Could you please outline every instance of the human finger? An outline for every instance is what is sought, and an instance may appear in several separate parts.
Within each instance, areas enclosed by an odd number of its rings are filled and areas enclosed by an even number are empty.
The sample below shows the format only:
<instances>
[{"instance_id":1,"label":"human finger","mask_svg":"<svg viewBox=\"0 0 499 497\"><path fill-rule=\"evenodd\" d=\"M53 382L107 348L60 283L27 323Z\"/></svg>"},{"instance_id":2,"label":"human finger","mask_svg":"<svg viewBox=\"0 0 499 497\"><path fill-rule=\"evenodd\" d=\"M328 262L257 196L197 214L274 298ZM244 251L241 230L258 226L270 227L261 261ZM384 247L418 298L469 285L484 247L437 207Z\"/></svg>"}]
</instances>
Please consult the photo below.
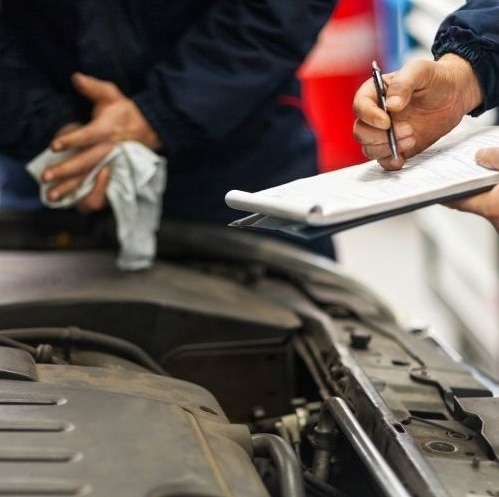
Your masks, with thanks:
<instances>
[{"instance_id":1,"label":"human finger","mask_svg":"<svg viewBox=\"0 0 499 497\"><path fill-rule=\"evenodd\" d=\"M109 143L103 143L84 149L64 161L54 165L47 169L42 174L42 182L60 182L84 175L88 174L112 149L113 145Z\"/></svg>"},{"instance_id":2,"label":"human finger","mask_svg":"<svg viewBox=\"0 0 499 497\"><path fill-rule=\"evenodd\" d=\"M363 122L367 125L372 127L387 130L390 126L390 116L379 107L377 93L373 81L370 79L364 82L359 88L355 94L352 106L353 106L353 110L359 121Z\"/></svg>"},{"instance_id":3,"label":"human finger","mask_svg":"<svg viewBox=\"0 0 499 497\"><path fill-rule=\"evenodd\" d=\"M77 128L61 135L57 135L53 140L51 144L52 150L57 151L67 150L73 148L83 148L90 147L99 143L109 141L113 139L113 132L105 122L101 119L95 119L88 124Z\"/></svg>"},{"instance_id":4,"label":"human finger","mask_svg":"<svg viewBox=\"0 0 499 497\"><path fill-rule=\"evenodd\" d=\"M361 147L364 155L368 158L372 159L377 160L382 167L387 170L397 170L402 168L405 162L404 157L400 152L396 159L392 156L390 148L388 142L383 143L372 145L366 145Z\"/></svg>"},{"instance_id":5,"label":"human finger","mask_svg":"<svg viewBox=\"0 0 499 497\"><path fill-rule=\"evenodd\" d=\"M363 146L366 147L381 145L388 147L388 136L386 131L369 125L363 121L357 119L354 124L353 131L354 139ZM410 123L403 121L398 122L394 121L393 126L398 152L406 152L412 149L415 144L415 138L414 131ZM374 158L378 158L376 154L371 153L367 157Z\"/></svg>"},{"instance_id":6,"label":"human finger","mask_svg":"<svg viewBox=\"0 0 499 497\"><path fill-rule=\"evenodd\" d=\"M72 81L73 85L78 92L85 97L95 103L104 102L110 102L123 97L123 94L115 84L111 82L103 80L78 72L72 75Z\"/></svg>"},{"instance_id":7,"label":"human finger","mask_svg":"<svg viewBox=\"0 0 499 497\"><path fill-rule=\"evenodd\" d=\"M52 201L56 201L62 198L79 187L86 175L79 175L81 176L76 176L68 180L63 181L53 186L48 189L46 194L48 199Z\"/></svg>"},{"instance_id":8,"label":"human finger","mask_svg":"<svg viewBox=\"0 0 499 497\"><path fill-rule=\"evenodd\" d=\"M389 171L393 171L400 170L403 166L405 164L405 160L402 154L399 153L396 159L391 155L378 159L378 164L386 170Z\"/></svg>"},{"instance_id":9,"label":"human finger","mask_svg":"<svg viewBox=\"0 0 499 497\"><path fill-rule=\"evenodd\" d=\"M377 127L370 125L365 121L360 119L356 119L354 123L352 132L355 140L362 146L370 146L382 144L386 141L386 129L381 129ZM369 158L375 158L374 156Z\"/></svg>"},{"instance_id":10,"label":"human finger","mask_svg":"<svg viewBox=\"0 0 499 497\"><path fill-rule=\"evenodd\" d=\"M499 169L499 147L494 147L490 148L484 148L479 150L476 154L475 159L477 163L488 168L493 169Z\"/></svg>"},{"instance_id":11,"label":"human finger","mask_svg":"<svg viewBox=\"0 0 499 497\"><path fill-rule=\"evenodd\" d=\"M109 166L105 166L97 175L95 184L90 194L80 201L76 206L77 210L82 213L88 213L103 210L107 205L107 201L106 192L110 177L110 170Z\"/></svg>"},{"instance_id":12,"label":"human finger","mask_svg":"<svg viewBox=\"0 0 499 497\"><path fill-rule=\"evenodd\" d=\"M400 169L404 164L406 158L414 155L414 148L416 141L412 128L408 123L396 123L395 130L396 143L398 155L395 160L391 154L391 150L386 130L380 130L366 125L365 123L359 121L354 124L354 136L361 145L362 150L365 156L371 159L376 159L385 169L389 170Z\"/></svg>"},{"instance_id":13,"label":"human finger","mask_svg":"<svg viewBox=\"0 0 499 497\"><path fill-rule=\"evenodd\" d=\"M59 129L55 136L61 136L77 129L82 126L82 124L77 122L71 122Z\"/></svg>"},{"instance_id":14,"label":"human finger","mask_svg":"<svg viewBox=\"0 0 499 497\"><path fill-rule=\"evenodd\" d=\"M485 218L492 223L495 229L499 229L499 184L491 190L483 193L474 195L443 204L448 207L462 211L479 215Z\"/></svg>"},{"instance_id":15,"label":"human finger","mask_svg":"<svg viewBox=\"0 0 499 497\"><path fill-rule=\"evenodd\" d=\"M410 102L415 92L427 87L430 83L435 70L435 62L427 60L413 60L404 65L401 69L384 77L387 82L387 99L386 101L388 110L392 112L399 112L406 108Z\"/></svg>"}]
</instances>

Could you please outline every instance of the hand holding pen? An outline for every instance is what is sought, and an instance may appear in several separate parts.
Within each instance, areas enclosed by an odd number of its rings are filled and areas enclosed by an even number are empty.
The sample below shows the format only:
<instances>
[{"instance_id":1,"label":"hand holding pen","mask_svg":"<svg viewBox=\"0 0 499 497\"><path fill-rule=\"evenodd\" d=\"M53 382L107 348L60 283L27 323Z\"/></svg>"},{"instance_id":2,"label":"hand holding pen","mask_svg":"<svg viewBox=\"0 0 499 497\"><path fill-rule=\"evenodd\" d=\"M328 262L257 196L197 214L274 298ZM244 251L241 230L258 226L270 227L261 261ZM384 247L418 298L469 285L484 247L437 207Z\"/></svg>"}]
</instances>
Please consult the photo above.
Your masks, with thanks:
<instances>
[{"instance_id":1,"label":"hand holding pen","mask_svg":"<svg viewBox=\"0 0 499 497\"><path fill-rule=\"evenodd\" d=\"M372 63L372 74L378 97L378 105L389 115L390 115L387 109L386 100L386 85L382 77L382 74L380 69L375 60ZM393 126L392 123L387 131L388 140L390 149L393 159L397 159L398 157L396 142Z\"/></svg>"},{"instance_id":2,"label":"hand holding pen","mask_svg":"<svg viewBox=\"0 0 499 497\"><path fill-rule=\"evenodd\" d=\"M372 73L356 91L353 101L353 108L356 118L353 129L354 138L360 145L365 156L369 159L375 159L385 170L397 170L403 167L406 160L427 148L458 125L465 114L469 113L481 104L483 98L480 84L470 64L465 60L454 54L446 54L437 61L412 59L400 68L388 74L382 74L377 65L373 64ZM392 115L391 116L382 108L384 102ZM378 95L375 86L379 84L379 92L385 101ZM387 140L387 131L390 127L396 133L390 132ZM392 148L397 154L397 159L393 156Z\"/></svg>"}]
</instances>

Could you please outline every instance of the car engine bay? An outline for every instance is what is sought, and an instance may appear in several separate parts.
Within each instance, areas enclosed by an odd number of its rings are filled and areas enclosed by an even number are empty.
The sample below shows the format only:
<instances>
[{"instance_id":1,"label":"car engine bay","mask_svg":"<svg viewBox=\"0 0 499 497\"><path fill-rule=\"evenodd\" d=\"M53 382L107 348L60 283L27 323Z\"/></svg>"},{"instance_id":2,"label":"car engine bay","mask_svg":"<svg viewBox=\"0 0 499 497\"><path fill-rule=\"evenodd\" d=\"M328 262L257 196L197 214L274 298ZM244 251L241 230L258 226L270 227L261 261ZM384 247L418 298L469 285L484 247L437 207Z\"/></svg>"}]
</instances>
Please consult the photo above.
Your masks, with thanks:
<instances>
[{"instance_id":1,"label":"car engine bay","mask_svg":"<svg viewBox=\"0 0 499 497\"><path fill-rule=\"evenodd\" d=\"M499 402L490 383L437 341L429 330L407 328L392 308L364 285L343 272L340 265L285 242L228 229L165 225L159 235L158 261L150 270L124 274L115 268L113 250L73 243L77 235L54 228L42 248L20 236L21 225L3 221L7 240L0 253L0 495L20 496L179 497L238 497L371 496L392 497L499 496Z\"/></svg>"}]
</instances>

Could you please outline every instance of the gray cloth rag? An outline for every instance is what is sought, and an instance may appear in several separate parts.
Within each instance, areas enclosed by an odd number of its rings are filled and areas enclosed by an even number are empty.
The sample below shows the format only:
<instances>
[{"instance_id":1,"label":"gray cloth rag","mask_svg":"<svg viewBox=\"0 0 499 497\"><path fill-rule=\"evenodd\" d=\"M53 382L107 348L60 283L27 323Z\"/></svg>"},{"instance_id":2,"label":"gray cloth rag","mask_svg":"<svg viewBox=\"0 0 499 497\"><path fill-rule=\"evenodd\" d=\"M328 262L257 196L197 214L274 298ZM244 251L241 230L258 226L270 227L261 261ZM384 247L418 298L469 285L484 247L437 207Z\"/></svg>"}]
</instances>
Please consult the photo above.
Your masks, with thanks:
<instances>
[{"instance_id":1,"label":"gray cloth rag","mask_svg":"<svg viewBox=\"0 0 499 497\"><path fill-rule=\"evenodd\" d=\"M68 208L73 206L90 193L95 183L96 174L106 165L110 165L111 174L106 194L116 220L117 236L120 246L120 250L116 263L120 270L131 271L148 268L153 264L156 253L156 233L159 227L162 211L162 198L166 185L166 160L138 142L126 141L117 144L111 152L95 166L78 188L60 200L52 201L47 198L47 191L53 185L41 182L41 174L47 167L52 166L74 155L75 151L54 152L48 148L27 164L27 169L40 185L40 197L43 204L51 208Z\"/></svg>"}]
</instances>

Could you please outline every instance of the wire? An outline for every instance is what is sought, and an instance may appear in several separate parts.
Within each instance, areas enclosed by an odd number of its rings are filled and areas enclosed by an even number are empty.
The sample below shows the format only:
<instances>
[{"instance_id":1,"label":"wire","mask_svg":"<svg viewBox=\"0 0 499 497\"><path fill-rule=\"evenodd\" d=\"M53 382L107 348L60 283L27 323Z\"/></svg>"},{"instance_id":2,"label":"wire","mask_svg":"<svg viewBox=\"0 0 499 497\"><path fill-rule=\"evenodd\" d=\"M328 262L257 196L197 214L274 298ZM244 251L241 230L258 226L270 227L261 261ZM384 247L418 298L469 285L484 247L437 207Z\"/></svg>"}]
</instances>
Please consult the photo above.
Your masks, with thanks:
<instances>
[{"instance_id":1,"label":"wire","mask_svg":"<svg viewBox=\"0 0 499 497\"><path fill-rule=\"evenodd\" d=\"M73 345L82 344L95 346L110 349L130 359L160 375L168 375L168 373L141 348L129 341L116 337L97 332L82 329L75 327L61 327L47 328L41 327L39 328L25 328L4 330L0 330L0 336L7 339L37 341L55 341L68 342Z\"/></svg>"}]
</instances>

